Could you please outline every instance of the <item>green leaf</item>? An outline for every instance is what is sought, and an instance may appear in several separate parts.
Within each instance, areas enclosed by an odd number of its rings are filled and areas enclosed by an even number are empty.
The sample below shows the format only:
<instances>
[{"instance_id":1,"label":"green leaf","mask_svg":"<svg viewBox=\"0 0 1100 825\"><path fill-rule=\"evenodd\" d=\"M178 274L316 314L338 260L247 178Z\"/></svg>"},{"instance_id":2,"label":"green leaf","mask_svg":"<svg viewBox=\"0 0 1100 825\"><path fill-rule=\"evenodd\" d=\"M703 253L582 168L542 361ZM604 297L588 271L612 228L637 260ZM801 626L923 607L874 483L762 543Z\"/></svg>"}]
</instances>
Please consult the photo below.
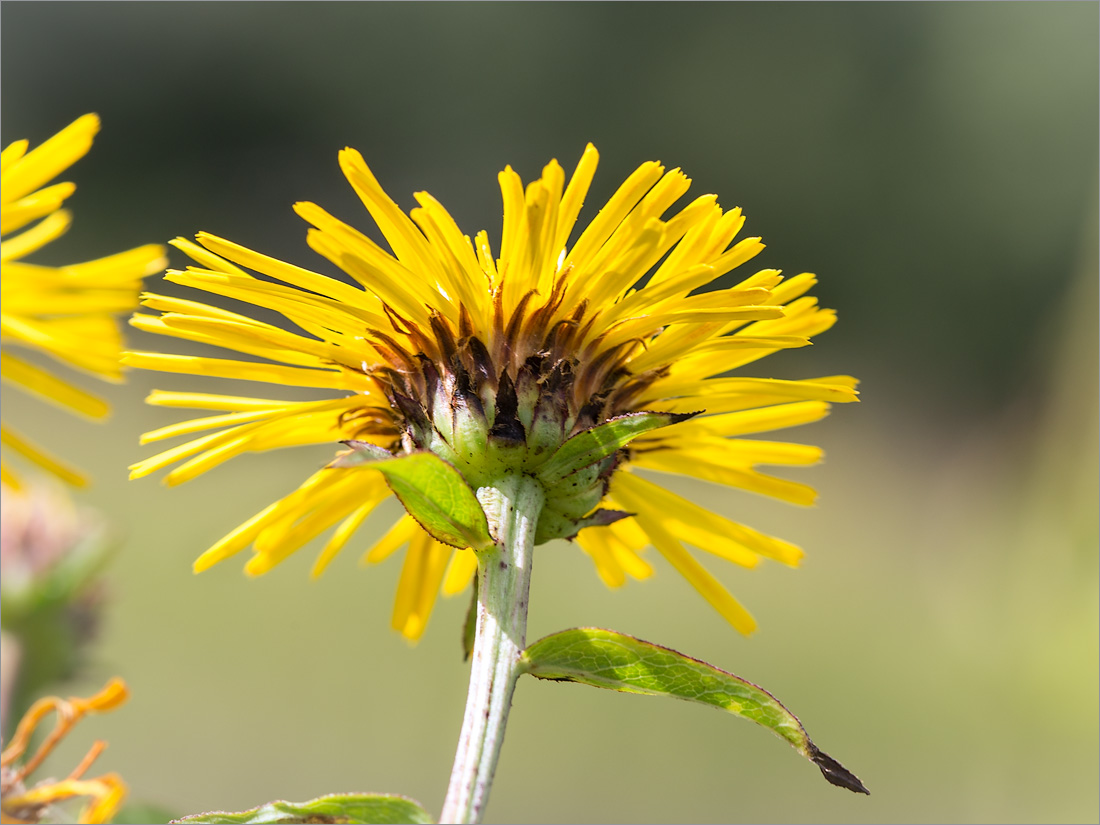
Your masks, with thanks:
<instances>
[{"instance_id":1,"label":"green leaf","mask_svg":"<svg viewBox=\"0 0 1100 825\"><path fill-rule=\"evenodd\" d=\"M830 783L860 793L869 793L857 777L815 746L798 719L767 691L734 675L670 649L611 631L595 628L577 628L550 635L529 646L523 655L526 671L541 679L569 681L625 692L667 696L717 707L767 728L788 742L801 754L815 763Z\"/></svg>"},{"instance_id":2,"label":"green leaf","mask_svg":"<svg viewBox=\"0 0 1100 825\"><path fill-rule=\"evenodd\" d=\"M274 801L252 809L236 813L216 811L186 817L172 822L185 823L217 823L221 825L282 825L288 823L372 823L378 825L425 825L435 820L416 802L403 796L378 794L331 794L302 803Z\"/></svg>"},{"instance_id":3,"label":"green leaf","mask_svg":"<svg viewBox=\"0 0 1100 825\"><path fill-rule=\"evenodd\" d=\"M353 449L341 455L327 466L335 468L368 466L383 473L388 484L407 511L426 531L439 541L452 546L482 550L493 545L484 512L473 491L462 475L452 465L430 452L418 452L395 457L379 447L361 442L344 442Z\"/></svg>"},{"instance_id":4,"label":"green leaf","mask_svg":"<svg viewBox=\"0 0 1100 825\"><path fill-rule=\"evenodd\" d=\"M699 413L688 413L636 412L622 415L578 433L565 441L558 449L538 470L539 478L548 485L556 485L573 473L612 455L636 437L658 428L682 422Z\"/></svg>"}]
</instances>

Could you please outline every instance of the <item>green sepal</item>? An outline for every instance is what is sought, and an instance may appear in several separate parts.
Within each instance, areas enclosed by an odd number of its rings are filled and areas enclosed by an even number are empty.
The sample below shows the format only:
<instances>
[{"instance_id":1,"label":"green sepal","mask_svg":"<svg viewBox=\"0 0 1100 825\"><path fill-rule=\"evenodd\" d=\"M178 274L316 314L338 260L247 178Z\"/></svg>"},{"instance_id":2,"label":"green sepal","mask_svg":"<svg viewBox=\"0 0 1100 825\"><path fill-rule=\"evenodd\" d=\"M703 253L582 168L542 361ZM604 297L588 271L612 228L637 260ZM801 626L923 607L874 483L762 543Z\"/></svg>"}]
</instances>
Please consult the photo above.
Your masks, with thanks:
<instances>
[{"instance_id":1,"label":"green sepal","mask_svg":"<svg viewBox=\"0 0 1100 825\"><path fill-rule=\"evenodd\" d=\"M573 540L582 528L604 526L634 514L622 511L606 509L597 509L587 516L580 518L572 518L561 514L547 507L543 509L540 515L535 537L535 544L538 545L556 539Z\"/></svg>"},{"instance_id":2,"label":"green sepal","mask_svg":"<svg viewBox=\"0 0 1100 825\"><path fill-rule=\"evenodd\" d=\"M471 408L468 403L452 407L452 436L450 443L462 462L474 468L480 467L488 446L488 431L491 425L484 410ZM488 410L492 413L492 406Z\"/></svg>"},{"instance_id":3,"label":"green sepal","mask_svg":"<svg viewBox=\"0 0 1100 825\"><path fill-rule=\"evenodd\" d=\"M530 425L527 425L527 442L529 461L529 466L533 467L550 458L563 442L564 434L564 423L569 413L564 400L551 392L538 398Z\"/></svg>"},{"instance_id":4,"label":"green sepal","mask_svg":"<svg viewBox=\"0 0 1100 825\"><path fill-rule=\"evenodd\" d=\"M382 794L330 794L300 804L277 800L249 810L235 813L216 811L184 817L172 823L208 823L220 825L288 825L292 823L334 823L390 825L427 825L435 820L416 802L403 796Z\"/></svg>"},{"instance_id":5,"label":"green sepal","mask_svg":"<svg viewBox=\"0 0 1100 825\"><path fill-rule=\"evenodd\" d=\"M612 455L633 439L650 431L684 421L699 413L636 412L615 417L599 425L587 429L567 439L561 446L538 470L539 477L549 488L557 484L570 475Z\"/></svg>"},{"instance_id":6,"label":"green sepal","mask_svg":"<svg viewBox=\"0 0 1100 825\"><path fill-rule=\"evenodd\" d=\"M368 466L383 473L389 486L411 516L431 535L440 542L460 548L470 547L477 551L493 546L485 514L472 489L455 467L431 452L417 452L395 457L380 447L363 442L347 441L351 451L341 455L327 466L334 468Z\"/></svg>"},{"instance_id":7,"label":"green sepal","mask_svg":"<svg viewBox=\"0 0 1100 825\"><path fill-rule=\"evenodd\" d=\"M607 509L599 509L594 511L591 515L577 521L575 528L576 532L564 538L573 539L580 530L589 527L606 526L625 518L633 517L634 513L619 510Z\"/></svg>"},{"instance_id":8,"label":"green sepal","mask_svg":"<svg viewBox=\"0 0 1100 825\"><path fill-rule=\"evenodd\" d=\"M587 479L578 478L593 468L586 468L581 471L568 477L547 492L545 509L554 511L566 518L579 519L590 513L603 500L607 487L602 480L598 479L586 484Z\"/></svg>"},{"instance_id":9,"label":"green sepal","mask_svg":"<svg viewBox=\"0 0 1100 825\"><path fill-rule=\"evenodd\" d=\"M530 645L523 654L525 671L541 679L568 681L624 692L667 696L717 707L767 728L790 744L802 755L816 764L829 783L860 793L869 793L857 777L814 745L799 720L767 691L734 675L670 649L623 634L596 628L576 628L553 634Z\"/></svg>"},{"instance_id":10,"label":"green sepal","mask_svg":"<svg viewBox=\"0 0 1100 825\"><path fill-rule=\"evenodd\" d=\"M384 448L369 442L354 440L347 440L340 442L350 448L350 452L339 454L328 466L332 468L352 468L368 464L377 464L377 462L391 460L395 458L393 454Z\"/></svg>"}]
</instances>

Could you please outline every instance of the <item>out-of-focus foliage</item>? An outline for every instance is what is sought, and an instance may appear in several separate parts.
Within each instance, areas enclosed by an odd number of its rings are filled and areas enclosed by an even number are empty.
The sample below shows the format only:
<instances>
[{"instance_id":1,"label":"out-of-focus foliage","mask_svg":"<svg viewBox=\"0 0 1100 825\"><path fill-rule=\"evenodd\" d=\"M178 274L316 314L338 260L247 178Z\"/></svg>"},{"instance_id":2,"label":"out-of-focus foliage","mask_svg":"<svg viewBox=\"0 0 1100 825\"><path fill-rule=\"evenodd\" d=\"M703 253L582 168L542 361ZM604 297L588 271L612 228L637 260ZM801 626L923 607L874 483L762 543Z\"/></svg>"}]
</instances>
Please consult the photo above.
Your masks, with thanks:
<instances>
[{"instance_id":1,"label":"out-of-focus foliage","mask_svg":"<svg viewBox=\"0 0 1100 825\"><path fill-rule=\"evenodd\" d=\"M81 187L128 203L157 202L157 208L106 210L73 229L80 238L127 226L135 237L174 237L203 227L286 259L313 261L289 204L302 198L336 206L341 217L356 217L360 208L335 172L335 151L349 144L362 151L393 193L425 188L455 209L459 225L497 230L500 199L488 180L508 161L529 178L549 156L571 165L591 139L607 160L599 177L605 187L650 157L681 166L705 189L748 212L747 232L762 235L771 248L759 264L820 273L822 301L843 310L829 353L846 370L867 377L860 353L881 379L925 387L948 402L962 392L985 404L1006 399L1026 346L1017 333L1054 306L1080 243L1080 211L1094 194L1098 111L1095 7L1072 3L880 5L607 4L559 5L217 4L197 10L174 4L68 3L50 15L34 5L13 6L5 12L3 130L38 135L93 104L106 125L95 156L84 161Z\"/></svg>"}]
</instances>

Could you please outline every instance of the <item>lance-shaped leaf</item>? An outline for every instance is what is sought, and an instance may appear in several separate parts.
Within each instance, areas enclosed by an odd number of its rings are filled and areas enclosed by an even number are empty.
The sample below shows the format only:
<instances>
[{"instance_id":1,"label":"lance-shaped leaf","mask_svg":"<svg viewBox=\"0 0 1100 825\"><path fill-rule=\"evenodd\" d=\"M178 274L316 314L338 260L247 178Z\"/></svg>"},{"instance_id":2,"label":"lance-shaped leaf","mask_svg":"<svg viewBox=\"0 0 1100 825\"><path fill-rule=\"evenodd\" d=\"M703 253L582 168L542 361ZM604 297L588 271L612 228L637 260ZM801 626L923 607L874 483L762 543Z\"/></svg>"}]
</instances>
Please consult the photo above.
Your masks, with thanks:
<instances>
[{"instance_id":1,"label":"lance-shaped leaf","mask_svg":"<svg viewBox=\"0 0 1100 825\"><path fill-rule=\"evenodd\" d=\"M417 802L402 796L379 794L331 794L302 803L274 801L252 809L235 813L216 811L186 817L172 822L185 823L216 823L220 825L287 825L293 823L375 823L379 825L426 825L435 821Z\"/></svg>"},{"instance_id":2,"label":"lance-shaped leaf","mask_svg":"<svg viewBox=\"0 0 1100 825\"><path fill-rule=\"evenodd\" d=\"M523 654L526 672L543 679L569 681L625 692L667 696L713 706L750 720L770 730L788 742L801 754L815 763L830 783L860 793L869 793L857 777L814 745L799 720L767 691L734 675L670 649L611 631L595 628L576 628L553 634L532 644Z\"/></svg>"},{"instance_id":3,"label":"lance-shaped leaf","mask_svg":"<svg viewBox=\"0 0 1100 825\"><path fill-rule=\"evenodd\" d=\"M407 511L426 531L439 541L457 547L481 550L493 545L484 511L468 483L452 465L430 452L419 452L395 457L380 447L363 442L349 441L350 452L341 455L327 466L335 468L368 466L383 473L388 484Z\"/></svg>"},{"instance_id":4,"label":"lance-shaped leaf","mask_svg":"<svg viewBox=\"0 0 1100 825\"><path fill-rule=\"evenodd\" d=\"M681 422L695 416L698 412L686 413L643 412L620 415L596 426L587 429L567 439L558 449L538 470L539 478L549 485L555 485L570 475L611 455L635 438L653 430Z\"/></svg>"}]
</instances>

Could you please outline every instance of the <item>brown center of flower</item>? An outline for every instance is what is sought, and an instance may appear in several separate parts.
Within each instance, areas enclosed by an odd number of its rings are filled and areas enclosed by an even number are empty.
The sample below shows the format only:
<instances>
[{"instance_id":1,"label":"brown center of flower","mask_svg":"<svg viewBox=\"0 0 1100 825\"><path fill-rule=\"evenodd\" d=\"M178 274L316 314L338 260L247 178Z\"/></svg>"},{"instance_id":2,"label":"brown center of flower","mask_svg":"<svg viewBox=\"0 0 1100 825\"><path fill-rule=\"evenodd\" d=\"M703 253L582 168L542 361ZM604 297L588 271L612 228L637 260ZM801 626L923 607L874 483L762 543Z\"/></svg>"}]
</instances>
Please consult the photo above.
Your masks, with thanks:
<instances>
[{"instance_id":1,"label":"brown center of flower","mask_svg":"<svg viewBox=\"0 0 1100 825\"><path fill-rule=\"evenodd\" d=\"M538 293L531 289L507 317L497 297L492 330L476 331L468 313L462 309L457 329L439 313L433 312L427 329L385 307L395 334L372 329L367 336L383 363L363 369L389 400L389 408L363 407L344 414L341 424L354 430L354 438L392 438L387 449L404 452L429 449L451 459L450 451L464 452L462 441L472 428L502 447L525 445L528 451L552 451L569 436L633 409L632 403L645 388L668 371L665 367L634 375L627 362L644 343L635 339L604 347L599 337L584 343L599 313L590 312L586 301L561 314L561 290L556 288L547 301L534 307Z\"/></svg>"}]
</instances>

